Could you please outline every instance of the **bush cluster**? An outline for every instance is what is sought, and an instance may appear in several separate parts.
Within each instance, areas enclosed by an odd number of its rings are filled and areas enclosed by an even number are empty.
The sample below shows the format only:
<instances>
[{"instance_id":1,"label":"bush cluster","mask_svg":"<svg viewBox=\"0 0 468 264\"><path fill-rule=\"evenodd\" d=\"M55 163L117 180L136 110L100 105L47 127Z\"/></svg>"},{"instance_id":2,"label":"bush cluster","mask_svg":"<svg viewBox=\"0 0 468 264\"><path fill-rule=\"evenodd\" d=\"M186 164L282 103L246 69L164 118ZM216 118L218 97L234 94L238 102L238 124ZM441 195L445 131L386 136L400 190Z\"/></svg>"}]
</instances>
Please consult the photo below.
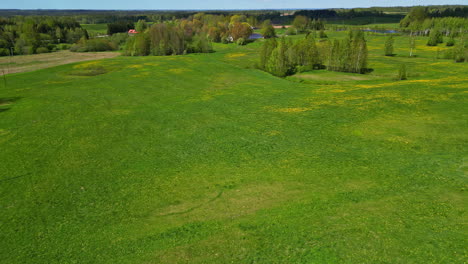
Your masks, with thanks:
<instances>
[{"instance_id":1,"label":"bush cluster","mask_svg":"<svg viewBox=\"0 0 468 264\"><path fill-rule=\"evenodd\" d=\"M101 38L98 38L94 39L88 39L90 40L84 39L80 40L79 42L71 46L70 51L75 52L92 52L109 51L116 50L116 46L111 42L107 39Z\"/></svg>"}]
</instances>

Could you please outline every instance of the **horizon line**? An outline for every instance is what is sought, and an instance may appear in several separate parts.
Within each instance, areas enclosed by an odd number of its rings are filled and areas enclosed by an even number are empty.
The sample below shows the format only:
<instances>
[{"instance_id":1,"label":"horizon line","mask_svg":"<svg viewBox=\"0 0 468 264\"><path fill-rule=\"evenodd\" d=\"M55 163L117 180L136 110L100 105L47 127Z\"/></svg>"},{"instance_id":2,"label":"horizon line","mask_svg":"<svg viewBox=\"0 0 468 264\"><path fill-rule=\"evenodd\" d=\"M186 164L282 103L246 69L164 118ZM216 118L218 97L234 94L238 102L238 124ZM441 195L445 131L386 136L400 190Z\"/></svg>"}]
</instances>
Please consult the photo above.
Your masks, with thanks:
<instances>
[{"instance_id":1,"label":"horizon line","mask_svg":"<svg viewBox=\"0 0 468 264\"><path fill-rule=\"evenodd\" d=\"M354 9L361 8L365 9L374 8L400 7L413 7L428 6L426 7L435 6L459 6L468 7L468 5L458 4L439 4L437 5L405 5L385 6L355 7L339 7L317 8L309 8L311 7L303 8L263 8L241 9L236 9L228 8L224 9L220 8L208 9L201 9L196 8L188 9L134 9L84 9L80 8L76 9L72 8L68 9L52 8L34 8L30 9L12 8L0 8L0 11L5 11L9 10L14 11L20 10L18 11L253 11L260 10L258 11L281 10L318 10L341 9Z\"/></svg>"}]
</instances>

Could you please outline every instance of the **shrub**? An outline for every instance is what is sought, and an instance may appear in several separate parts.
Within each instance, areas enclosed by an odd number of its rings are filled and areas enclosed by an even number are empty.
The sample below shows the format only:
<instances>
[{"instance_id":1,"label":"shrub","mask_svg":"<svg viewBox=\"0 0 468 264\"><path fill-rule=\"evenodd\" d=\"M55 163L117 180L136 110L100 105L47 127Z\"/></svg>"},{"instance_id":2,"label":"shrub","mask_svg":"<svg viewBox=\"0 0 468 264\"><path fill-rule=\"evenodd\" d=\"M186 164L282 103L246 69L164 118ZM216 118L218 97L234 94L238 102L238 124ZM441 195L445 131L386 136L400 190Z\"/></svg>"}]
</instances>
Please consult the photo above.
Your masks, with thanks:
<instances>
[{"instance_id":1,"label":"shrub","mask_svg":"<svg viewBox=\"0 0 468 264\"><path fill-rule=\"evenodd\" d=\"M297 35L297 31L296 28L292 27L291 27L287 28L287 29L285 33L287 35Z\"/></svg>"},{"instance_id":2,"label":"shrub","mask_svg":"<svg viewBox=\"0 0 468 264\"><path fill-rule=\"evenodd\" d=\"M246 40L243 38L239 38L236 43L238 44L236 45L245 45L246 44Z\"/></svg>"},{"instance_id":3,"label":"shrub","mask_svg":"<svg viewBox=\"0 0 468 264\"><path fill-rule=\"evenodd\" d=\"M57 45L53 44L48 44L47 47L48 50L51 51L57 51Z\"/></svg>"},{"instance_id":4,"label":"shrub","mask_svg":"<svg viewBox=\"0 0 468 264\"><path fill-rule=\"evenodd\" d=\"M385 48L384 52L385 56L393 56L393 49L394 40L392 35L391 35L386 39L385 44Z\"/></svg>"},{"instance_id":5,"label":"shrub","mask_svg":"<svg viewBox=\"0 0 468 264\"><path fill-rule=\"evenodd\" d=\"M112 43L115 47L119 48L119 49L124 46L126 42L129 37L130 36L126 33L116 33L109 37L109 38Z\"/></svg>"},{"instance_id":6,"label":"shrub","mask_svg":"<svg viewBox=\"0 0 468 264\"><path fill-rule=\"evenodd\" d=\"M320 38L328 38L327 34L323 31L325 30L320 30L319 35Z\"/></svg>"},{"instance_id":7,"label":"shrub","mask_svg":"<svg viewBox=\"0 0 468 264\"><path fill-rule=\"evenodd\" d=\"M115 50L116 48L109 40L105 39L91 39L89 40L83 39L78 42L78 43L73 45L70 49L70 51L75 52L91 52L110 51Z\"/></svg>"},{"instance_id":8,"label":"shrub","mask_svg":"<svg viewBox=\"0 0 468 264\"><path fill-rule=\"evenodd\" d=\"M22 53L20 54L25 55L29 55L34 54L34 47L32 46L24 46L22 49Z\"/></svg>"},{"instance_id":9,"label":"shrub","mask_svg":"<svg viewBox=\"0 0 468 264\"><path fill-rule=\"evenodd\" d=\"M301 73L313 70L313 67L309 65L299 65L295 67L295 72L300 73Z\"/></svg>"},{"instance_id":10,"label":"shrub","mask_svg":"<svg viewBox=\"0 0 468 264\"><path fill-rule=\"evenodd\" d=\"M36 53L39 54L44 53L48 53L50 52L48 48L44 47L40 47L36 49Z\"/></svg>"},{"instance_id":11,"label":"shrub","mask_svg":"<svg viewBox=\"0 0 468 264\"><path fill-rule=\"evenodd\" d=\"M61 43L63 44L58 44L57 47L58 50L66 50L70 49L71 46L69 44Z\"/></svg>"},{"instance_id":12,"label":"shrub","mask_svg":"<svg viewBox=\"0 0 468 264\"><path fill-rule=\"evenodd\" d=\"M398 72L398 80L406 80L407 78L407 73L406 64L401 64Z\"/></svg>"},{"instance_id":13,"label":"shrub","mask_svg":"<svg viewBox=\"0 0 468 264\"><path fill-rule=\"evenodd\" d=\"M272 25L270 20L265 20L262 26L261 34L262 34L264 38L272 38L276 36L275 30L273 26Z\"/></svg>"},{"instance_id":14,"label":"shrub","mask_svg":"<svg viewBox=\"0 0 468 264\"><path fill-rule=\"evenodd\" d=\"M9 54L9 50L5 48L0 48L0 56L8 56Z\"/></svg>"},{"instance_id":15,"label":"shrub","mask_svg":"<svg viewBox=\"0 0 468 264\"><path fill-rule=\"evenodd\" d=\"M221 43L226 44L227 44L231 41L230 40L229 36L224 35L223 37L222 35L221 42Z\"/></svg>"},{"instance_id":16,"label":"shrub","mask_svg":"<svg viewBox=\"0 0 468 264\"><path fill-rule=\"evenodd\" d=\"M446 46L454 46L455 44L455 40L452 36L446 43Z\"/></svg>"},{"instance_id":17,"label":"shrub","mask_svg":"<svg viewBox=\"0 0 468 264\"><path fill-rule=\"evenodd\" d=\"M427 46L437 46L437 44L442 43L443 43L443 37L439 30L435 29L432 29L429 35L429 39L427 43Z\"/></svg>"}]
</instances>

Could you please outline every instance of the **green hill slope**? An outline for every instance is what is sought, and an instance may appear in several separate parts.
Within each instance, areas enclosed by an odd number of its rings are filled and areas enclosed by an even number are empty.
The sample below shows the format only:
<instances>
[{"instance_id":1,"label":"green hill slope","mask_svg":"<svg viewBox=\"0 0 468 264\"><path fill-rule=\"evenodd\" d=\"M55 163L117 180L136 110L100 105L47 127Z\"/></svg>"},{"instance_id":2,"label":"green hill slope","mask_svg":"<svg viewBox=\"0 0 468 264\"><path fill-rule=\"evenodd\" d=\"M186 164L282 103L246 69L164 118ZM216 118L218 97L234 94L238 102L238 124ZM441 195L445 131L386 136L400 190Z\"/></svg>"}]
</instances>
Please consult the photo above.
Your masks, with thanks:
<instances>
[{"instance_id":1,"label":"green hill slope","mask_svg":"<svg viewBox=\"0 0 468 264\"><path fill-rule=\"evenodd\" d=\"M383 57L380 47L384 38L372 37L369 44L371 56L370 66L376 69L371 75L353 75L320 71L283 79L246 67L255 61L258 43L243 47L219 45L216 53L171 57L123 57L69 65L7 76L7 86L1 85L0 128L0 256L3 263L406 263L459 263L466 261L465 230L467 150L466 65L444 60L434 61L428 49L419 58ZM400 61L408 61L413 74L408 81L392 80Z\"/></svg>"}]
</instances>

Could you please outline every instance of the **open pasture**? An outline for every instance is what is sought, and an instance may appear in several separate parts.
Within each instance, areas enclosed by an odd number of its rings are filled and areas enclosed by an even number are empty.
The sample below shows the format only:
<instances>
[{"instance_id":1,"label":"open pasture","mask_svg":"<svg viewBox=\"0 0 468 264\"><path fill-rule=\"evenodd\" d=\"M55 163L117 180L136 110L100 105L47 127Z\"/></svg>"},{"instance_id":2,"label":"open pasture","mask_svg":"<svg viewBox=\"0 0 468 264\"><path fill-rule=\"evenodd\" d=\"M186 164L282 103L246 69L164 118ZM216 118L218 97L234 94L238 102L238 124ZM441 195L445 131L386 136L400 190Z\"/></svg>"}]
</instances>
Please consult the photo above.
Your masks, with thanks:
<instances>
[{"instance_id":1,"label":"open pasture","mask_svg":"<svg viewBox=\"0 0 468 264\"><path fill-rule=\"evenodd\" d=\"M365 75L320 71L307 72L281 79L253 68L261 41L244 46L215 44L215 53L160 57L119 57L69 64L30 72L7 75L7 86L0 82L0 204L2 213L0 225L0 258L7 263L466 263L466 177L468 169L467 121L468 64L436 58L437 49L425 46L426 37L417 39L416 57L410 58L406 36L396 36L394 57L383 57L384 35L368 35L369 66L375 70ZM399 64L408 63L408 81L395 81ZM344 36L344 32L326 32L331 38Z\"/></svg>"}]
</instances>

